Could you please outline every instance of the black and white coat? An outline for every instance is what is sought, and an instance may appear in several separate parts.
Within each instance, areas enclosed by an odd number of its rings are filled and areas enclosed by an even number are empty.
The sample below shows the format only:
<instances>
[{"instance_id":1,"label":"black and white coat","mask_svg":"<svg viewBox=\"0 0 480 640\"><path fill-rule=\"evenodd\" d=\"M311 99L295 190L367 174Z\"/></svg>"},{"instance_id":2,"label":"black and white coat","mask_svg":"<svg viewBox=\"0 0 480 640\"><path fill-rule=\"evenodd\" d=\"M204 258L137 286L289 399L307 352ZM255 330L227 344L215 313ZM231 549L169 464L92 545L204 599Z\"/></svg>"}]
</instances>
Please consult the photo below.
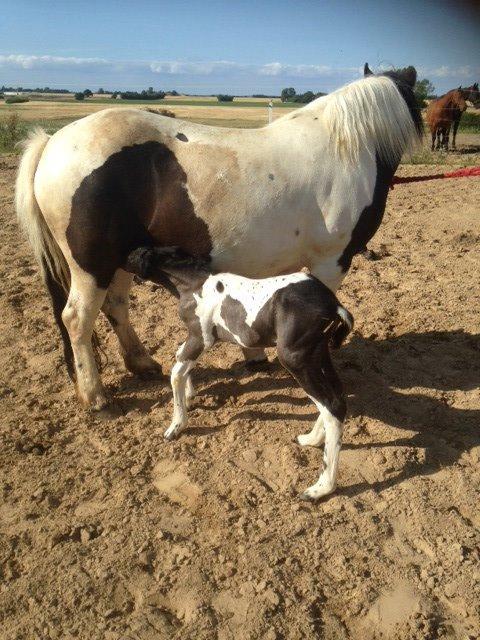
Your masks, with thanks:
<instances>
[{"instance_id":1,"label":"black and white coat","mask_svg":"<svg viewBox=\"0 0 480 640\"><path fill-rule=\"evenodd\" d=\"M333 293L319 280L303 272L257 280L228 273L211 274L206 263L194 258L175 248L140 248L129 255L126 268L139 276L162 284L178 295L180 315L188 330L187 339L178 350L171 377L174 400L174 412L171 424L164 434L167 440L175 437L187 426L187 408L194 394L190 373L200 355L218 341L227 341L249 350L276 346L279 361L291 373L319 410L319 416L310 433L299 435L297 440L300 445L320 446L325 441L324 468L317 482L302 493L302 498L315 500L332 492L336 486L338 461L346 406L341 383L333 367L330 355L330 345L338 347L354 325L352 316L339 302Z\"/></svg>"}]
</instances>

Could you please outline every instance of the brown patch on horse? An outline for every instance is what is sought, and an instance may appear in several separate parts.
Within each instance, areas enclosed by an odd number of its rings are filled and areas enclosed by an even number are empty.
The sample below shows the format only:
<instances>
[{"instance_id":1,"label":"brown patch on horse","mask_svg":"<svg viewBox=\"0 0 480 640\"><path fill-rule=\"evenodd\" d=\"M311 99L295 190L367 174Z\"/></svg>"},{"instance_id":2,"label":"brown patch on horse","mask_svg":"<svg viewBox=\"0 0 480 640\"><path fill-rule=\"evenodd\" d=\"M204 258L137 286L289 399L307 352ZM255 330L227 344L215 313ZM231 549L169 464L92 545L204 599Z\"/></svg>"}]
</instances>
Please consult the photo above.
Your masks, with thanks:
<instances>
[{"instance_id":1,"label":"brown patch on horse","mask_svg":"<svg viewBox=\"0 0 480 640\"><path fill-rule=\"evenodd\" d=\"M115 153L83 180L73 196L71 214L66 236L73 257L82 269L94 276L99 287L107 288L116 270L123 265L128 254L136 248L143 245L178 246L194 256L208 256L213 248L207 223L197 216L187 190L187 176L172 150L161 142L151 141L126 147Z\"/></svg>"},{"instance_id":2,"label":"brown patch on horse","mask_svg":"<svg viewBox=\"0 0 480 640\"><path fill-rule=\"evenodd\" d=\"M221 235L228 233L225 223L231 230L234 226L236 213L244 209L244 204L240 198L239 194L234 195L233 191L237 188L240 178L240 169L236 152L230 149L219 146L194 142L190 141L188 145L180 145L175 149L180 163L184 157L188 165L196 168L188 178L188 191L195 205L195 213L208 223L211 234L214 238L218 227L222 228ZM238 206L232 210L231 201L236 202ZM228 207L228 219L225 214ZM208 162L204 161L208 157Z\"/></svg>"}]
</instances>

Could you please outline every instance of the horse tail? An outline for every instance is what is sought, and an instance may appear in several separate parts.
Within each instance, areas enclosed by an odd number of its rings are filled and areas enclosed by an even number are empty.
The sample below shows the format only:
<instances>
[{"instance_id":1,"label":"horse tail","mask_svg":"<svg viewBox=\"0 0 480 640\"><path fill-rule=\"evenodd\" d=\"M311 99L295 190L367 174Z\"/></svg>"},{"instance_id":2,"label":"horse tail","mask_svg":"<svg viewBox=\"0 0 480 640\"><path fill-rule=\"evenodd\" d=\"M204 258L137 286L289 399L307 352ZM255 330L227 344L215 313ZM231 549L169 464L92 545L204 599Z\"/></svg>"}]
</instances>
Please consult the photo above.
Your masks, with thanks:
<instances>
[{"instance_id":1,"label":"horse tail","mask_svg":"<svg viewBox=\"0 0 480 640\"><path fill-rule=\"evenodd\" d=\"M72 379L74 374L73 354L67 330L62 320L62 312L66 304L70 287L70 272L66 261L44 218L35 196L34 189L35 174L41 157L49 137L43 129L37 128L30 132L26 140L21 143L24 149L18 171L16 183L15 203L18 221L28 240L33 250L34 256L39 266L42 277L51 299L55 320L59 328L63 342L65 358L69 375Z\"/></svg>"},{"instance_id":2,"label":"horse tail","mask_svg":"<svg viewBox=\"0 0 480 640\"><path fill-rule=\"evenodd\" d=\"M340 322L336 327L331 338L331 344L334 349L339 348L353 328L354 324L354 320L353 317L349 311L341 305L338 305L336 312L337 318Z\"/></svg>"}]
</instances>

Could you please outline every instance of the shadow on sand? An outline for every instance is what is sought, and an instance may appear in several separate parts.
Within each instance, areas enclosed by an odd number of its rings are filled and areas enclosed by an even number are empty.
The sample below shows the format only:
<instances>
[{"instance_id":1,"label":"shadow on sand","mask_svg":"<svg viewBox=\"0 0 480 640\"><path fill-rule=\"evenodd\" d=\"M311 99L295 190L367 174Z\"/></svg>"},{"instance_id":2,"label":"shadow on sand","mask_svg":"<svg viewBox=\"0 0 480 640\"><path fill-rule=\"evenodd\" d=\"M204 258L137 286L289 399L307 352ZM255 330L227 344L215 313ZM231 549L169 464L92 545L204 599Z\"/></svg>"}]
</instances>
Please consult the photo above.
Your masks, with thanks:
<instances>
[{"instance_id":1,"label":"shadow on sand","mask_svg":"<svg viewBox=\"0 0 480 640\"><path fill-rule=\"evenodd\" d=\"M480 336L458 331L410 333L382 340L372 340L355 333L347 344L334 354L334 361L347 393L350 417L363 416L409 432L405 437L385 442L376 442L374 436L369 443L344 445L344 449L377 448L404 446L422 448L427 453L423 463L408 462L401 472L393 478L372 484L362 483L338 490L340 494L355 495L369 489L379 491L415 475L426 475L457 462L461 454L480 444L480 409L468 409L452 405L452 392L476 390L480 383ZM261 398L250 398L229 421L250 420L284 421L292 420L313 423L317 415L316 409L307 414L289 413L288 406L309 406L310 401L301 397L292 397L287 390L296 384L275 359L266 371L254 374L239 363L228 369L199 366L194 375L199 388L196 406L198 411L214 411L223 406L232 397L240 397L244 393L261 393ZM129 407L146 413L159 398L159 387L152 381L152 387L156 392L151 401L144 399L139 405L133 398L128 400ZM224 424L216 428L195 429L196 434L205 435L224 428ZM162 398L169 403L170 393L163 384ZM264 407L267 403L276 405L274 410ZM282 404L287 410L278 410Z\"/></svg>"}]
</instances>

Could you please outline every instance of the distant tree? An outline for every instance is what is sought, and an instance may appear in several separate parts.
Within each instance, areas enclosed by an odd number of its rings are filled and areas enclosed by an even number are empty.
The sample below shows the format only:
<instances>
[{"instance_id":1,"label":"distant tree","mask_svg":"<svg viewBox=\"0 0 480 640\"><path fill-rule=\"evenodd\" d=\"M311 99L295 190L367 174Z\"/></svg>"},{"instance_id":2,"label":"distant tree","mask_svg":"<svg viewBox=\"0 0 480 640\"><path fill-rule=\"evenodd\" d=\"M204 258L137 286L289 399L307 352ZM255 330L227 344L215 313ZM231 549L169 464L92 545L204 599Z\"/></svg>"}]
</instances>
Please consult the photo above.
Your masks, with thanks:
<instances>
[{"instance_id":1,"label":"distant tree","mask_svg":"<svg viewBox=\"0 0 480 640\"><path fill-rule=\"evenodd\" d=\"M173 96L179 96L179 94L176 90L172 90L167 92L166 91L166 95Z\"/></svg>"},{"instance_id":2,"label":"distant tree","mask_svg":"<svg viewBox=\"0 0 480 640\"><path fill-rule=\"evenodd\" d=\"M84 97L92 97L93 95L92 91L88 89L86 89L83 91Z\"/></svg>"},{"instance_id":3,"label":"distant tree","mask_svg":"<svg viewBox=\"0 0 480 640\"><path fill-rule=\"evenodd\" d=\"M219 102L233 102L234 98L234 96L225 94L218 94L216 97Z\"/></svg>"},{"instance_id":4,"label":"distant tree","mask_svg":"<svg viewBox=\"0 0 480 640\"><path fill-rule=\"evenodd\" d=\"M144 90L140 92L132 91L121 92L122 99L129 100L162 100L165 96L165 92L161 91L155 91L150 87L148 91Z\"/></svg>"},{"instance_id":5,"label":"distant tree","mask_svg":"<svg viewBox=\"0 0 480 640\"><path fill-rule=\"evenodd\" d=\"M120 92L115 91L111 93L111 98L116 99L118 97L119 93Z\"/></svg>"},{"instance_id":6,"label":"distant tree","mask_svg":"<svg viewBox=\"0 0 480 640\"><path fill-rule=\"evenodd\" d=\"M290 102L306 104L314 100L319 97L326 95L327 94L321 92L315 93L311 91L308 91L302 94L297 94L290 99Z\"/></svg>"},{"instance_id":7,"label":"distant tree","mask_svg":"<svg viewBox=\"0 0 480 640\"><path fill-rule=\"evenodd\" d=\"M433 84L427 79L423 79L416 82L414 90L418 106L421 108L425 107L427 104L426 100L434 97L435 93L435 88Z\"/></svg>"},{"instance_id":8,"label":"distant tree","mask_svg":"<svg viewBox=\"0 0 480 640\"><path fill-rule=\"evenodd\" d=\"M97 92L99 95L103 95L105 92L103 88L99 88Z\"/></svg>"},{"instance_id":9,"label":"distant tree","mask_svg":"<svg viewBox=\"0 0 480 640\"><path fill-rule=\"evenodd\" d=\"M76 92L74 95L75 100L79 101L83 101L85 97L84 93L82 92Z\"/></svg>"},{"instance_id":10,"label":"distant tree","mask_svg":"<svg viewBox=\"0 0 480 640\"><path fill-rule=\"evenodd\" d=\"M284 102L288 102L292 101L292 100L296 94L295 88L291 87L290 88L286 88L282 89L281 94L281 101Z\"/></svg>"}]
</instances>

